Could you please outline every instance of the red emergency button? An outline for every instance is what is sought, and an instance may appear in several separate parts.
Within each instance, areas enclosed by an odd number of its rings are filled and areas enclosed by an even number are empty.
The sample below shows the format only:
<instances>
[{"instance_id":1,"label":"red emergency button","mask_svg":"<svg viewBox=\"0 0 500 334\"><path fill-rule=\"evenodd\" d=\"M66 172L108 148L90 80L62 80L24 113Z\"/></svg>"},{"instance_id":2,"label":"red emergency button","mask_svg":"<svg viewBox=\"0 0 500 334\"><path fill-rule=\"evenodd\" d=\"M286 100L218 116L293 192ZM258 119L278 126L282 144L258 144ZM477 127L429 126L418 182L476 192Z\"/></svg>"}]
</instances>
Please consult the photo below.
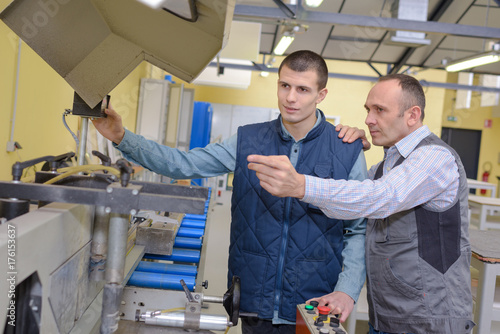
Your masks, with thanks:
<instances>
[{"instance_id":1,"label":"red emergency button","mask_svg":"<svg viewBox=\"0 0 500 334\"><path fill-rule=\"evenodd\" d=\"M330 311L329 307L325 306L318 306L317 308L318 310L320 315L327 315L331 312Z\"/></svg>"}]
</instances>

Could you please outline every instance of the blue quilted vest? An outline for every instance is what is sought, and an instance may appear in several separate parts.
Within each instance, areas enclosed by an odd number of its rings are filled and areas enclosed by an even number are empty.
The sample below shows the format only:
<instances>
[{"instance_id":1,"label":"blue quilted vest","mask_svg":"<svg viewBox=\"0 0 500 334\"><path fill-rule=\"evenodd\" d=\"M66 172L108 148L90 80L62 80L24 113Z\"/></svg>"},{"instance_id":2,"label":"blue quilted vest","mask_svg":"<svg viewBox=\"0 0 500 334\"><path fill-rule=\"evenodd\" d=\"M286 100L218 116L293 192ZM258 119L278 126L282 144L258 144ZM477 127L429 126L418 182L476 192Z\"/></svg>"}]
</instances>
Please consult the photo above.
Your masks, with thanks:
<instances>
[{"instance_id":1,"label":"blue quilted vest","mask_svg":"<svg viewBox=\"0 0 500 334\"><path fill-rule=\"evenodd\" d=\"M241 278L241 294L240 311L257 313L259 318L270 320L276 307L280 318L295 322L297 304L304 303L307 299L324 295L333 291L342 268L343 232L343 222L335 219L329 219L316 207L293 198L281 198L273 196L261 187L255 173L247 168L247 156L251 154L289 156L294 140L282 134L281 115L277 120L244 126L238 129L237 155L233 183L231 237L230 239L228 283L234 274ZM325 178L347 179L351 170L363 146L359 140L352 144L343 143L337 136L334 126L327 122L322 112L322 121L310 131L302 143L296 168L299 173Z\"/></svg>"}]
</instances>

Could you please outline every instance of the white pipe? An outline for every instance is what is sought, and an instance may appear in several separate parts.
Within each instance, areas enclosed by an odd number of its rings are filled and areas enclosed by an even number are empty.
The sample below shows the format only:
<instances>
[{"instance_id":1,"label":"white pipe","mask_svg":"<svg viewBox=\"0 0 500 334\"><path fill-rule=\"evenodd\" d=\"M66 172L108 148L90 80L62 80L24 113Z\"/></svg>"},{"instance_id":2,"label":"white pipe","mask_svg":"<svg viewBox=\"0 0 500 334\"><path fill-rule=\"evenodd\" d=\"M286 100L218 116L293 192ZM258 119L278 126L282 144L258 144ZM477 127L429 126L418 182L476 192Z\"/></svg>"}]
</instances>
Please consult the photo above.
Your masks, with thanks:
<instances>
[{"instance_id":1,"label":"white pipe","mask_svg":"<svg viewBox=\"0 0 500 334\"><path fill-rule=\"evenodd\" d=\"M19 38L18 47L18 52L17 67L16 74L15 93L13 111L13 113L11 121L11 126L10 141L12 142L14 139L14 134L15 124L17 109L18 91L19 77L20 70L21 52L22 41L21 38Z\"/></svg>"},{"instance_id":2,"label":"white pipe","mask_svg":"<svg viewBox=\"0 0 500 334\"><path fill-rule=\"evenodd\" d=\"M78 152L78 165L81 166L86 164L86 149L88 130L88 123L89 121L87 117L81 117L80 131L80 135Z\"/></svg>"}]
</instances>

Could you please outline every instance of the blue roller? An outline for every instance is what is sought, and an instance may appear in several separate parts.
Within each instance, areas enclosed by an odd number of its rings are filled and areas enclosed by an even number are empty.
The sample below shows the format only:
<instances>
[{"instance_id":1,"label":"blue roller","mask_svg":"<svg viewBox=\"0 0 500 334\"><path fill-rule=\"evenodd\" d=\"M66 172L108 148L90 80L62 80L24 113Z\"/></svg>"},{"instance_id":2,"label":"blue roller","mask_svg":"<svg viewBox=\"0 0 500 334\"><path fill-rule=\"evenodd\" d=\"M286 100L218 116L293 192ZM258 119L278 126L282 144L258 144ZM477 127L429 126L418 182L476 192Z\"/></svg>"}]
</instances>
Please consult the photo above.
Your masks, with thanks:
<instances>
[{"instance_id":1,"label":"blue roller","mask_svg":"<svg viewBox=\"0 0 500 334\"><path fill-rule=\"evenodd\" d=\"M184 237L199 238L203 236L204 234L204 229L196 228L183 227L181 226L178 231L177 234L177 236Z\"/></svg>"},{"instance_id":2,"label":"blue roller","mask_svg":"<svg viewBox=\"0 0 500 334\"><path fill-rule=\"evenodd\" d=\"M193 220L188 220L184 219L181 223L181 228L184 227L193 228L204 229L206 224L206 222L205 221Z\"/></svg>"},{"instance_id":3,"label":"blue roller","mask_svg":"<svg viewBox=\"0 0 500 334\"><path fill-rule=\"evenodd\" d=\"M180 280L183 279L187 286L190 291L194 290L195 281L195 277L190 276L163 274L135 271L131 276L128 282L128 285L143 287L160 289L183 290Z\"/></svg>"},{"instance_id":4,"label":"blue roller","mask_svg":"<svg viewBox=\"0 0 500 334\"><path fill-rule=\"evenodd\" d=\"M178 248L197 249L201 249L202 245L202 239L200 238L195 238L179 237L175 237L174 247Z\"/></svg>"},{"instance_id":5,"label":"blue roller","mask_svg":"<svg viewBox=\"0 0 500 334\"><path fill-rule=\"evenodd\" d=\"M144 257L146 259L150 259L170 261L178 262L191 263L198 263L200 259L200 251L196 250L182 249L173 248L172 255L167 255L145 254Z\"/></svg>"},{"instance_id":6,"label":"blue roller","mask_svg":"<svg viewBox=\"0 0 500 334\"><path fill-rule=\"evenodd\" d=\"M192 265L172 264L161 263L157 262L141 261L136 268L136 271L156 273L165 274L177 275L188 276L197 276L197 267Z\"/></svg>"},{"instance_id":7,"label":"blue roller","mask_svg":"<svg viewBox=\"0 0 500 334\"><path fill-rule=\"evenodd\" d=\"M204 222L207 218L207 215L205 214L201 215L197 214L185 214L184 219L185 220L204 220Z\"/></svg>"}]
</instances>

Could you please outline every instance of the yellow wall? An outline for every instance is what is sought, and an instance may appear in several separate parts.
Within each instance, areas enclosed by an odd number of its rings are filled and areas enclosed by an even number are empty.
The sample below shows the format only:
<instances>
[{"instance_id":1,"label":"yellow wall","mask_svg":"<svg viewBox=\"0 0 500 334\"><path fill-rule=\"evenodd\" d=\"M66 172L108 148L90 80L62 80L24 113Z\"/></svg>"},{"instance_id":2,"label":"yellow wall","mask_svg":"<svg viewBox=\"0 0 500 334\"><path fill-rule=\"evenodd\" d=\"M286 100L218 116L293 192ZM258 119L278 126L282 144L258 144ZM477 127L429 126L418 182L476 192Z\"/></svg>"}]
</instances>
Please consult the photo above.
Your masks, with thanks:
<instances>
[{"instance_id":1,"label":"yellow wall","mask_svg":"<svg viewBox=\"0 0 500 334\"><path fill-rule=\"evenodd\" d=\"M24 43L22 43L16 116L13 140L20 143L23 148L15 152L7 152L6 147L11 135L11 122L13 113L18 49L18 38L4 23L0 21L0 157L0 180L11 180L11 166L17 161L24 161L47 155L58 155L70 151L77 152L75 141L63 125L62 116L65 109L72 109L74 91L59 74L58 74ZM143 63L110 93L112 97L111 103L123 116L125 125L134 130L140 78L147 76L148 63ZM75 134L78 130L79 117L70 115L66 119L69 126Z\"/></svg>"},{"instance_id":2,"label":"yellow wall","mask_svg":"<svg viewBox=\"0 0 500 334\"><path fill-rule=\"evenodd\" d=\"M478 92L472 92L471 107L467 109L454 109L454 100L456 96L456 90L446 90L442 119L443 127L457 128L475 130L481 130L482 134L479 158L477 179L482 181L482 175L485 170L485 163L490 162L492 167L488 182L498 184L497 176L500 176L500 118L496 118L492 117L492 107L480 107L481 94ZM449 74L448 81L457 83L457 74ZM484 128L485 120L492 120L492 124L491 128ZM453 115L457 118L457 122L448 121L447 116ZM477 86L479 77L475 75L473 84ZM490 195L488 190L486 196Z\"/></svg>"}]
</instances>

